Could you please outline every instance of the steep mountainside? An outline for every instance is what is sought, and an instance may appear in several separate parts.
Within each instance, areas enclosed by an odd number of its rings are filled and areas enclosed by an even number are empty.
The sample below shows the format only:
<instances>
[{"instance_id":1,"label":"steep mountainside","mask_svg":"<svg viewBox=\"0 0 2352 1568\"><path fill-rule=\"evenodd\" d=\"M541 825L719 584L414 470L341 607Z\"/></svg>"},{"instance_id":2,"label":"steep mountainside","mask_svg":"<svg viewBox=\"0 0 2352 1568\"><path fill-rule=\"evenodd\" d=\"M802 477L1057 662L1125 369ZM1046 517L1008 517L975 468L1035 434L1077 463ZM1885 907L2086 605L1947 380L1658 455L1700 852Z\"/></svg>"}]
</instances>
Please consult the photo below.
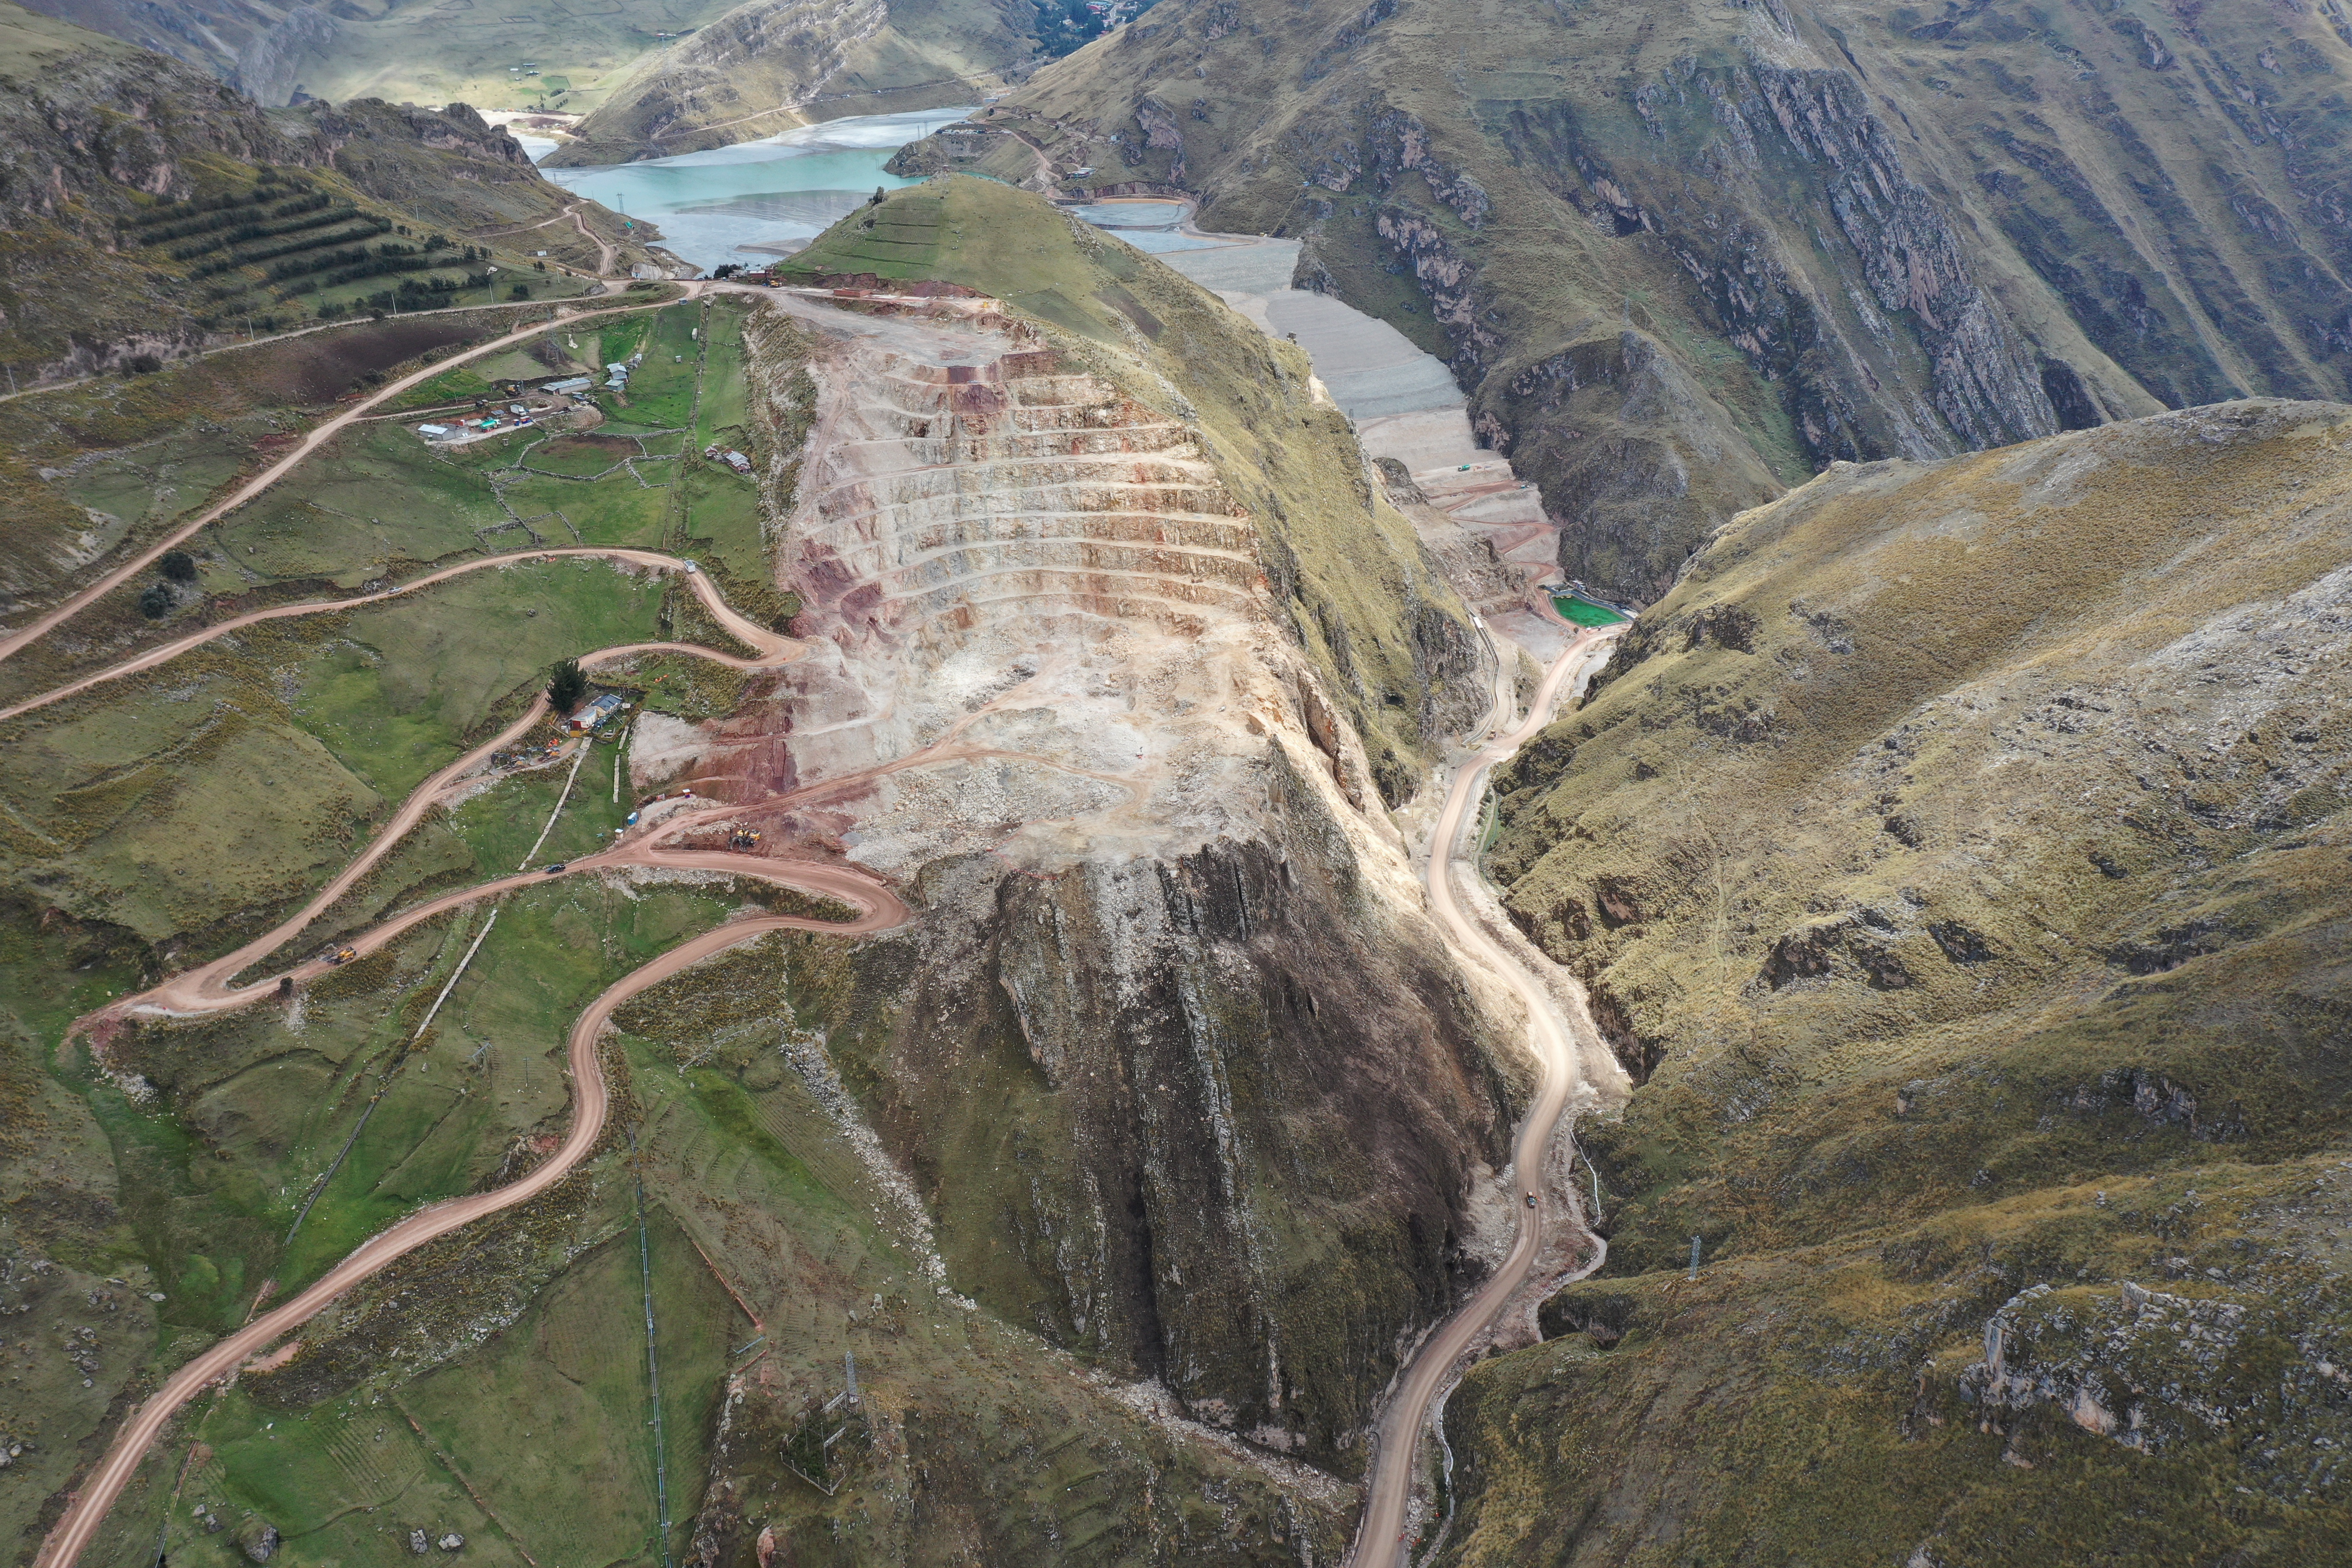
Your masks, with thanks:
<instances>
[{"instance_id":1,"label":"steep mountainside","mask_svg":"<svg viewBox=\"0 0 2352 1568\"><path fill-rule=\"evenodd\" d=\"M642 235L622 249L619 219L541 178L518 144L460 103L440 113L365 100L275 112L180 63L0 3L0 356L20 386L205 345L247 331L362 310L508 299L518 274L539 297L577 293L587 285L528 256L523 246L593 272L608 238L621 265L646 258Z\"/></svg>"},{"instance_id":2,"label":"steep mountainside","mask_svg":"<svg viewBox=\"0 0 2352 1568\"><path fill-rule=\"evenodd\" d=\"M1487 685L1466 610L1367 475L1337 408L1314 392L1302 358L1160 265L1001 184L957 178L897 193L814 243L799 259L811 270L939 282L992 293L1041 324L945 363L893 336L820 365L799 510L784 523L786 583L807 606L793 627L829 647L713 731L700 771L724 778L871 781L781 815L782 838L828 842L922 890L929 919L803 975L817 1026L938 1204L950 1270L985 1302L1102 1365L1162 1381L1193 1415L1346 1471L1360 1462L1360 1429L1405 1338L1449 1301L1476 1175L1503 1159L1507 1069L1420 904L1386 807L1419 789L1437 741L1485 710ZM949 759L900 776L897 758Z\"/></svg>"},{"instance_id":3,"label":"steep mountainside","mask_svg":"<svg viewBox=\"0 0 2352 1568\"><path fill-rule=\"evenodd\" d=\"M1201 195L1204 226L1306 237L1301 273L1449 355L1486 431L1568 524L1564 565L1605 590L1650 601L1716 523L1836 458L1931 458L2235 395L2336 396L2352 365L2343 290L2352 248L2343 135L2352 28L2330 5L2079 0L2032 7L1980 0L1934 9L1824 0L1563 4L1551 0L1331 0L1284 8L1170 0L1139 22L1045 70L993 113L980 167L1010 180L1034 179L1039 148L1074 187L1173 186ZM946 142L916 157L953 162Z\"/></svg>"},{"instance_id":4,"label":"steep mountainside","mask_svg":"<svg viewBox=\"0 0 2352 1568\"><path fill-rule=\"evenodd\" d=\"M549 161L564 164L610 164L731 144L845 114L868 114L971 102L1003 85L1007 72L1034 56L1038 7L1030 0L748 0L689 37L647 57L604 89L601 102Z\"/></svg>"},{"instance_id":5,"label":"steep mountainside","mask_svg":"<svg viewBox=\"0 0 2352 1568\"><path fill-rule=\"evenodd\" d=\"M2326 1560L2352 1538L2342 1466L2352 1426L2346 1161L2352 1112L2352 408L2256 401L2204 407L1952 461L1842 466L1725 529L1632 635L1594 694L1498 780L1503 830L1490 865L1521 925L1591 986L1595 1015L1643 1085L1618 1124L1584 1130L1612 1233L1608 1277L1570 1289L1545 1310L1550 1342L1477 1373L1452 1405L1465 1508L1448 1562L1628 1563L1673 1531L1678 1558L1746 1550L1761 1561L1968 1563Z\"/></svg>"},{"instance_id":6,"label":"steep mountainside","mask_svg":"<svg viewBox=\"0 0 2352 1568\"><path fill-rule=\"evenodd\" d=\"M282 6L234 0L39 0L35 10L167 55L215 75L268 106L365 97L440 103L459 100L496 108L584 110L602 99L596 88L671 37L708 23L729 10L729 0L670 0L600 9L567 5L561 0L503 0L496 10L448 7L440 0L343 0Z\"/></svg>"},{"instance_id":7,"label":"steep mountainside","mask_svg":"<svg viewBox=\"0 0 2352 1568\"><path fill-rule=\"evenodd\" d=\"M12 1389L0 1535L29 1555L139 1398L404 1214L543 1170L601 1075L612 1116L559 1184L368 1279L226 1389L191 1399L112 1504L85 1563L163 1551L183 1568L234 1568L276 1542L293 1559L389 1564L451 1533L478 1564L1333 1563L1346 1547L1372 1405L1423 1331L1454 1309L1507 1230L1494 1175L1533 1072L1492 981L1459 968L1426 912L1391 808L1424 785L1444 742L1488 710L1496 675L1469 614L1390 502L1302 354L1160 265L1009 186L959 179L896 193L812 245L812 268L896 282L929 300L828 301L748 288L604 300L430 384L461 392L502 364L636 363L578 428L426 443L406 417L347 426L257 500L186 540L194 579L150 618L127 585L0 666L7 705L185 637L178 655L0 721L0 1289ZM86 508L85 558L172 521L300 421L225 378L237 365L297 382L307 344L432 324L387 321L0 405L61 508ZM837 921L840 908L772 885L813 866L887 889L904 923L748 939L627 1000L570 1077L566 1033L605 988L713 926L770 912ZM326 953L216 1012L140 1011L128 997L276 930L253 974ZM632 704L626 747L567 736L529 707L551 661L593 651L596 684ZM735 646L694 584L805 641L791 662L711 664ZM444 897L456 904L371 948L381 921ZM669 835L669 861L616 858ZM68 1043L73 1016L121 1005Z\"/></svg>"}]
</instances>

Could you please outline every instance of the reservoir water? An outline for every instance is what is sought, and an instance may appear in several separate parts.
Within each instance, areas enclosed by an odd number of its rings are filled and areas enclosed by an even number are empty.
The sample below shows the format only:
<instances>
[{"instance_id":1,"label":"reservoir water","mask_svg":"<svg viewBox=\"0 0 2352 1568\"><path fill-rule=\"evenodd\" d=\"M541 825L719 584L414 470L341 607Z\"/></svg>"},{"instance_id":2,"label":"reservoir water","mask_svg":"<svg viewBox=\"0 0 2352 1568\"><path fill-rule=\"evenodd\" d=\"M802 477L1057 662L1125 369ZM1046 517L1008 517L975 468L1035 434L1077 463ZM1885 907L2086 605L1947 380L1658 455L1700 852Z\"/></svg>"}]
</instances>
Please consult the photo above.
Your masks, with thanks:
<instances>
[{"instance_id":1,"label":"reservoir water","mask_svg":"<svg viewBox=\"0 0 2352 1568\"><path fill-rule=\"evenodd\" d=\"M800 247L881 187L894 189L915 182L887 174L882 167L899 148L972 112L967 107L843 119L795 129L761 141L624 165L541 168L546 178L630 216L649 220L662 231L664 247L707 271L721 264L757 265ZM554 142L537 138L518 138L536 160L553 150Z\"/></svg>"}]
</instances>

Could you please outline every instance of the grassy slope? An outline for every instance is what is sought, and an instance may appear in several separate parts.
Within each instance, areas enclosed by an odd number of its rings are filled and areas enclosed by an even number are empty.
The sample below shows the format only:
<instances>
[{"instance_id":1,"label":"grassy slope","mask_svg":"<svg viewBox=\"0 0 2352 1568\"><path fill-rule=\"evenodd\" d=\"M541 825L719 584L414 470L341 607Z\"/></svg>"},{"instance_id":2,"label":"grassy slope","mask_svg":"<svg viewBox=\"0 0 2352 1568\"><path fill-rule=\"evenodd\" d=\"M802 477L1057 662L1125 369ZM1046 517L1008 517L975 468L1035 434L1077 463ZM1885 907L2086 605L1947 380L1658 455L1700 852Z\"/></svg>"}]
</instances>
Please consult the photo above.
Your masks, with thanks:
<instances>
[{"instance_id":1,"label":"grassy slope","mask_svg":"<svg viewBox=\"0 0 2352 1568\"><path fill-rule=\"evenodd\" d=\"M1163 1433L1013 1332L943 1293L813 1090L773 1053L776 1023L794 1015L774 959L741 959L685 978L632 1008L614 1141L582 1174L509 1223L457 1239L343 1303L285 1373L192 1411L115 1512L99 1556L144 1551L177 1487L166 1548L175 1559L225 1568L266 1523L302 1552L347 1563L408 1562L408 1531L457 1531L487 1561L655 1562L635 1248L617 1128L635 1122L646 1162L677 1557L712 1482L731 1562L749 1561L758 1523L844 1543L844 1558L1164 1561L1237 1548L1244 1562L1339 1547L1345 1506L1279 1497L1255 1468ZM480 927L478 912L444 919L306 990L301 1005L139 1028L115 1043L111 1080L56 1042L71 1015L131 984L158 952L133 933L52 907L61 887L16 880L1 927L1 1260L46 1259L45 1283L7 1285L29 1333L89 1322L100 1376L27 1379L0 1427L31 1441L0 1529L29 1551L46 1492L62 1484L125 1380L172 1366L247 1311L263 1279L291 1289L398 1212L492 1180L568 1113L560 1044L584 998L661 947L762 895L761 889L556 884L508 899L482 950L421 1042L422 1015ZM200 815L226 828L269 795L283 822L270 852L317 839L320 790L397 792L541 660L530 647L646 636L645 595L604 566L561 563L494 571L413 600L250 636L28 724L17 766L58 754L58 734L103 728L112 787L154 775L137 752L227 711L203 695L225 691L265 747L258 777ZM750 1336L721 1278L752 1300L774 1331L745 1428L772 1435L856 1352L875 1422L841 1457L851 1484L829 1500L783 1473L763 1441L710 1457L722 1352ZM334 929L432 881L471 880L520 857L562 787L559 768L513 776L417 834L321 927ZM478 452L479 468L415 473L408 448L363 438L299 478L309 501L368 494L396 547L443 526L461 479L494 474L520 450ZM614 356L679 339L703 349L698 396L648 381L641 414L689 418L768 458L744 416L742 334L722 303L672 322L609 331L593 351ZM216 847L191 868L169 826L133 816L161 847L123 893L169 913L240 863ZM593 751L544 854L573 854L610 831L612 752ZM695 502L686 515L735 570L765 574L756 520ZM361 571L383 541L321 531L300 536L323 573ZM185 796L236 791L237 776L182 748L172 787ZM158 451L108 492L145 501L180 472ZM179 914L184 942L212 946L236 923L216 905ZM305 1194L353 1134L375 1107L291 1246L286 1234ZM139 1288L110 1314L83 1300L111 1274ZM318 843L308 880L340 860L341 843ZM768 322L765 352L788 355L796 334ZM638 678L695 683L662 659ZM212 1450L181 1479L189 1439ZM740 482L686 460L714 486Z\"/></svg>"},{"instance_id":2,"label":"grassy slope","mask_svg":"<svg viewBox=\"0 0 2352 1568\"><path fill-rule=\"evenodd\" d=\"M506 300L520 279L539 298L573 296L590 285L556 267L537 270L529 251L547 249L557 263L593 270L598 250L569 220L539 226L575 203L572 195L541 178L512 142L457 104L446 114L366 100L272 113L175 61L0 3L0 77L12 87L0 122L18 153L0 192L10 234L0 248L0 354L20 386L76 374L141 353L158 356L352 310L402 283L457 285L481 274L486 261L461 257L472 240L499 269L487 285L404 300L403 308ZM328 283L329 269L271 277L329 255L418 243L436 232L453 242L433 269ZM181 233L210 200L257 197L248 217L277 232L188 255L219 235ZM576 204L590 227L619 242L618 220L591 201ZM645 234L628 237L617 259L625 267L641 258ZM297 229L289 225L338 214L338 222Z\"/></svg>"},{"instance_id":3,"label":"grassy slope","mask_svg":"<svg viewBox=\"0 0 2352 1568\"><path fill-rule=\"evenodd\" d=\"M375 972L351 972L310 993L299 1015L257 1011L127 1049L161 1096L142 1108L56 1045L68 1019L187 952L215 950L254 930L342 862L373 813L513 706L558 655L662 635L666 599L603 564L567 562L495 570L376 608L275 624L12 724L0 936L7 1135L0 1148L1 1266L16 1268L26 1333L86 1322L98 1337L95 1386L46 1377L16 1384L5 1431L39 1447L22 1459L0 1531L17 1541L129 1377L174 1363L249 1307L259 1282L308 1275L414 1202L466 1189L495 1170L515 1136L562 1115L567 1098L554 1052L572 1010L615 972L724 911L702 894L603 895L591 914L540 896L509 908L418 1059L387 1076L425 1002L475 929L463 918L416 933ZM154 526L247 458L252 437L413 348L386 323L5 405L26 459L71 470L31 489L117 509L126 525ZM348 500L375 519L374 530L290 531L306 579L232 572L231 545L199 543L210 585L265 599L427 554L481 475L432 459L393 426L359 433L289 481L309 504ZM549 816L565 769L518 774L420 830L325 920L321 931L352 928L421 890L512 867ZM608 751L598 749L544 849L562 858L605 838L629 804L611 799ZM134 614L121 627L100 607L16 661L104 662L154 629ZM283 1238L308 1185L349 1137L379 1083L384 1098L289 1255ZM425 1451L387 1459L365 1438L401 1496L464 1498ZM109 1276L132 1276L165 1301L87 1302ZM240 1509L268 1490L266 1466L223 1478ZM709 373L740 381L740 357L720 353ZM436 1516L471 1537L462 1506Z\"/></svg>"},{"instance_id":4,"label":"grassy slope","mask_svg":"<svg viewBox=\"0 0 2352 1568\"><path fill-rule=\"evenodd\" d=\"M1571 525L1568 565L1609 591L1652 600L1714 524L1834 458L1916 457L2246 393L2331 396L2352 366L2330 313L2351 257L2336 214L2338 89L2352 51L2316 15L2255 6L1976 5L1951 13L1826 0L1736 9L1671 0L1611 6L1514 0L1254 8L1171 0L1129 28L1040 72L998 112L1090 184L1169 182L1202 194L1205 225L1305 237L1304 273L1450 355L1480 418ZM1989 431L1952 419L1959 384L2008 360L2008 410ZM1007 180L1028 177L1030 153L1006 138L981 166ZM1956 337L1973 292L2000 331Z\"/></svg>"},{"instance_id":5,"label":"grassy slope","mask_svg":"<svg viewBox=\"0 0 2352 1568\"><path fill-rule=\"evenodd\" d=\"M2318 1366L2352 1329L2340 1279L2347 1101L2346 668L2341 583L2352 555L2352 500L2340 476L2352 414L2335 405L2245 405L2140 422L1943 464L1843 468L1732 525L1635 631L1599 691L1501 779L1506 830L1490 860L1517 920L1591 981L1597 1015L1644 1083L1621 1121L1584 1133L1609 1198L1610 1278L1571 1289L1546 1309L1554 1342L1483 1369L1452 1406L1470 1510L1454 1562L1619 1562L1748 1543L1757 1562L1865 1563L1926 1542L1935 1562L2172 1561L2191 1518L2202 1550L2325 1556L2347 1538L2336 1466L2348 1406ZM1986 1320L2034 1285L2058 1293L2008 1308L2006 1364L2037 1385L2008 1407L1985 1402ZM2108 1416L2141 1422L2149 1456L2084 1429L2083 1390ZM2184 1298L2134 1316L2119 1279ZM1712 1262L1695 1284L1679 1277L1694 1233Z\"/></svg>"}]
</instances>

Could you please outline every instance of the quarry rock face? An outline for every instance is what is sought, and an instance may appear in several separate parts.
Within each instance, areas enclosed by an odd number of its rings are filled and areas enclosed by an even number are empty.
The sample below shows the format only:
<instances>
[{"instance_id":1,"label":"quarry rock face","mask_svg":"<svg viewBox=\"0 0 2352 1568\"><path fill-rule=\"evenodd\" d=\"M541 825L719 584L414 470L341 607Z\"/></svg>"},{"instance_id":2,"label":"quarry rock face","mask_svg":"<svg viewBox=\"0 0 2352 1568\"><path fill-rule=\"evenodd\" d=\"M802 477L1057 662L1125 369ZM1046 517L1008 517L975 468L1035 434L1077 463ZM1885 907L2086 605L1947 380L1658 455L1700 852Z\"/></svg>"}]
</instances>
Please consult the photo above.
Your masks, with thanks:
<instances>
[{"instance_id":1,"label":"quarry rock face","mask_svg":"<svg viewBox=\"0 0 2352 1568\"><path fill-rule=\"evenodd\" d=\"M2238 395L2333 396L2352 367L2338 282L2348 259L2340 149L2323 127L2352 48L2316 12L2196 6L2126 16L2099 7L1887 7L1832 0L1712 9L1674 0L1600 8L1506 0L1471 22L1430 0L1250 11L1214 0L1168 0L1108 46L1049 66L991 114L1089 183L1182 186L1201 195L1205 226L1301 237L1301 285L1335 289L1449 359L1486 435L1537 479L1563 531L1563 570L1620 597L1652 602L1717 524L1833 461L1935 458ZM1580 374L1563 397L1564 363L1613 361L1638 341L1656 370ZM1033 159L1002 137L978 165L1011 180L1033 176Z\"/></svg>"},{"instance_id":2,"label":"quarry rock face","mask_svg":"<svg viewBox=\"0 0 2352 1568\"><path fill-rule=\"evenodd\" d=\"M821 1026L829 1050L938 1214L948 1268L1045 1337L1127 1377L1162 1384L1192 1417L1343 1467L1407 1336L1442 1315L1460 1281L1465 1204L1508 1132L1507 1059L1423 911L1348 698L1284 623L1275 576L1298 572L1270 521L1237 500L1185 400L1001 321L896 318L873 340L833 341L812 363L818 399L780 556L816 653L782 672L771 694L709 729L708 769L789 794L777 838L827 845L910 888L919 921L830 963ZM1404 655L1427 683L1413 728L1484 706L1465 613L1422 614ZM1328 601L1313 608L1328 648L1385 634ZM1334 467L1351 505L1371 506L1370 487Z\"/></svg>"}]
</instances>

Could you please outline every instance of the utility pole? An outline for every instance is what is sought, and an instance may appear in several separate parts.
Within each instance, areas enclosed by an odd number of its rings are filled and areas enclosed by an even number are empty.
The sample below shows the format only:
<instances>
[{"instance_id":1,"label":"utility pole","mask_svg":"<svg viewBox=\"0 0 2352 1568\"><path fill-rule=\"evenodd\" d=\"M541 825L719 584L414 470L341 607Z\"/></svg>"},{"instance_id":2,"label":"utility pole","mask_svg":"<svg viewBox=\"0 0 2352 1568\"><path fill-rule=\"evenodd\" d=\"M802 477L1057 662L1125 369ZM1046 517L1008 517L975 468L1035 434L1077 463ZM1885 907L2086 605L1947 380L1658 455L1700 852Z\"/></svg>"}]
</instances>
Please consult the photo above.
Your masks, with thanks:
<instances>
[{"instance_id":1,"label":"utility pole","mask_svg":"<svg viewBox=\"0 0 2352 1568\"><path fill-rule=\"evenodd\" d=\"M856 1379L854 1352L845 1351L845 1357L847 1394L847 1404L852 1409L859 1406L859 1396Z\"/></svg>"},{"instance_id":2,"label":"utility pole","mask_svg":"<svg viewBox=\"0 0 2352 1568\"><path fill-rule=\"evenodd\" d=\"M1701 1255L1701 1237L1695 1234L1691 1238L1689 1258L1688 1279L1695 1280L1699 1268Z\"/></svg>"}]
</instances>

